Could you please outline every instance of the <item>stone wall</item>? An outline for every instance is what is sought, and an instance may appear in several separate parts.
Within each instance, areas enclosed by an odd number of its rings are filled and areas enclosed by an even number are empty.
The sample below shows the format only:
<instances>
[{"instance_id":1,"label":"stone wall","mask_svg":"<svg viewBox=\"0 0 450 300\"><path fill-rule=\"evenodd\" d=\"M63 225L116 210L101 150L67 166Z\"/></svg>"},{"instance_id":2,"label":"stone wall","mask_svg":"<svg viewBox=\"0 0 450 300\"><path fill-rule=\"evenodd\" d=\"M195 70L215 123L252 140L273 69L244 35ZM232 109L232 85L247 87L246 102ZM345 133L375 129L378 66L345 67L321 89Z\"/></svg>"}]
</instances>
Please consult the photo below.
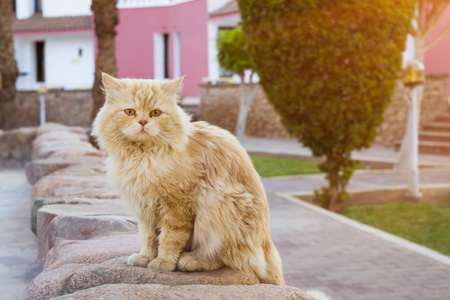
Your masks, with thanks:
<instances>
[{"instance_id":1,"label":"stone wall","mask_svg":"<svg viewBox=\"0 0 450 300\"><path fill-rule=\"evenodd\" d=\"M221 84L219 85L202 85L201 90L201 101L199 111L199 119L224 128L234 133L236 129L237 118L239 111L239 85L235 84ZM294 139L286 131L280 122L280 118L272 106L268 101L261 87L258 86L257 92L254 98L247 118L246 131L247 136L254 137L269 138ZM385 120L380 127L375 143L390 147L394 147L396 142L401 141L405 133L407 118L408 108L404 99L406 90L400 81L397 84L395 93L383 116ZM449 105L446 79L448 75L428 75L424 88L424 98L422 103L421 118L421 126L434 120L437 115L448 110Z\"/></svg>"},{"instance_id":2,"label":"stone wall","mask_svg":"<svg viewBox=\"0 0 450 300\"><path fill-rule=\"evenodd\" d=\"M393 147L396 143L401 141L405 134L407 124L408 106L405 99L406 90L401 82L399 81L396 86L396 90L384 114L384 122L380 127L376 138L375 143L389 147ZM424 87L424 95L421 107L420 127L422 129L425 124L433 121L437 115L447 112L449 107L449 97L447 87L447 75L428 75Z\"/></svg>"},{"instance_id":3,"label":"stone wall","mask_svg":"<svg viewBox=\"0 0 450 300\"><path fill-rule=\"evenodd\" d=\"M239 113L239 104L240 90L238 84L221 84L219 85L201 85L201 100L199 110L199 120L203 120L228 130L235 134L237 118ZM258 84L257 91L252 102L247 118L246 131L246 135L251 137L272 138L277 138L284 139L291 138L280 122L280 118L273 107L268 101L261 87ZM255 85L250 85L249 88L254 88Z\"/></svg>"},{"instance_id":4,"label":"stone wall","mask_svg":"<svg viewBox=\"0 0 450 300\"><path fill-rule=\"evenodd\" d=\"M16 168L24 166L27 161L31 160L32 148L32 142L36 136L36 127L23 127L18 129L5 131L0 130L0 167L12 168Z\"/></svg>"},{"instance_id":5,"label":"stone wall","mask_svg":"<svg viewBox=\"0 0 450 300\"><path fill-rule=\"evenodd\" d=\"M82 127L69 127L56 124L47 124L37 129L37 137L33 142L33 160L26 165L26 174L29 182L33 185L31 217L32 231L37 235L38 251L38 264L45 271L40 274L28 285L20 299L52 299L56 297L63 299L182 299L299 299L308 300L312 298L296 287L261 284L255 274L224 268L208 272L168 272L127 265L127 256L140 251L140 240L137 234L136 216L124 202L107 184L105 173L105 153L95 148L87 142L87 137Z\"/></svg>"},{"instance_id":6,"label":"stone wall","mask_svg":"<svg viewBox=\"0 0 450 300\"><path fill-rule=\"evenodd\" d=\"M75 90L71 91L61 90L51 90L45 95L46 105L46 118L47 122L53 122L73 126L89 127L91 123L91 117L92 103L91 90ZM7 110L16 116L12 120L13 124L8 124L8 128L15 128L33 126L38 126L40 123L40 106L39 95L34 91L23 91L17 93L15 102Z\"/></svg>"}]
</instances>

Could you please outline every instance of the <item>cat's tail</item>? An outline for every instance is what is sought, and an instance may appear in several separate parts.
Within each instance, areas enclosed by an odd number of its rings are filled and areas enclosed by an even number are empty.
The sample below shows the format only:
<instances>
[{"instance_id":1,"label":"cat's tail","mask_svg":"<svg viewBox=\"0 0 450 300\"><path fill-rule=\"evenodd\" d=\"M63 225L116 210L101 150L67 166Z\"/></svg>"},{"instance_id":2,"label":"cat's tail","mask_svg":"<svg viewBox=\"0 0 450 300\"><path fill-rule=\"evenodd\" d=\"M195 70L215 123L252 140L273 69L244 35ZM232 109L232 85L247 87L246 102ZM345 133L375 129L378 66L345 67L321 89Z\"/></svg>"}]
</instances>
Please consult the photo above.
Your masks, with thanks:
<instances>
[{"instance_id":1,"label":"cat's tail","mask_svg":"<svg viewBox=\"0 0 450 300\"><path fill-rule=\"evenodd\" d=\"M266 265L266 271L262 274L256 273L262 283L278 285L286 285L283 276L282 262L279 254L275 246L269 236L267 241L263 245L264 254Z\"/></svg>"}]
</instances>

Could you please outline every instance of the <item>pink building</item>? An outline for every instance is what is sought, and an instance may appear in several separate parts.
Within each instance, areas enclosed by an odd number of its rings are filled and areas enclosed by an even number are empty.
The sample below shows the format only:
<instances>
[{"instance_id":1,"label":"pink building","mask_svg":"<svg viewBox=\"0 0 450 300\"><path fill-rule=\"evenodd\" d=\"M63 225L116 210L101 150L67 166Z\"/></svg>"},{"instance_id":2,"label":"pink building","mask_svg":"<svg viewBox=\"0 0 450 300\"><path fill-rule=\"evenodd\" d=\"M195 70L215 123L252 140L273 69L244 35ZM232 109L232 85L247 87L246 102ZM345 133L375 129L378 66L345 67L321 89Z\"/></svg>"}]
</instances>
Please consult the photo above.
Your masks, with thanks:
<instances>
[{"instance_id":1,"label":"pink building","mask_svg":"<svg viewBox=\"0 0 450 300\"><path fill-rule=\"evenodd\" d=\"M449 30L442 40L435 46L428 50L425 54L425 68L427 74L436 74L441 73L450 74L450 32ZM450 6L448 6L445 12L440 19L433 30L430 34L427 41L428 43L433 40L450 23ZM447 86L450 93L450 76L447 80Z\"/></svg>"},{"instance_id":2,"label":"pink building","mask_svg":"<svg viewBox=\"0 0 450 300\"><path fill-rule=\"evenodd\" d=\"M220 30L237 26L240 20L240 14L236 0L118 0L119 18L116 40L116 55L119 77L170 79L186 75L183 92L183 97L199 97L199 85L204 77L214 79L220 77L220 69L217 60L216 38ZM15 43L16 57L21 75L16 83L19 90L35 90L43 84L50 88L79 89L91 88L94 78L95 54L95 36L93 30L92 13L90 9L91 0L64 1L58 0L14 0L16 17L13 27ZM450 73L450 33L438 45L428 51L425 56L426 73ZM435 36L450 21L450 7L429 37ZM405 60L414 55L414 46L410 41L405 52Z\"/></svg>"},{"instance_id":3,"label":"pink building","mask_svg":"<svg viewBox=\"0 0 450 300\"><path fill-rule=\"evenodd\" d=\"M208 77L207 29L208 15L206 0L196 0L187 2L177 5L161 7L153 7L126 9L120 9L119 14L120 23L117 27L116 52L119 73L119 77L147 78L168 79L187 75L184 82L183 95L189 97L195 97L199 95L199 84L202 77Z\"/></svg>"}]
</instances>

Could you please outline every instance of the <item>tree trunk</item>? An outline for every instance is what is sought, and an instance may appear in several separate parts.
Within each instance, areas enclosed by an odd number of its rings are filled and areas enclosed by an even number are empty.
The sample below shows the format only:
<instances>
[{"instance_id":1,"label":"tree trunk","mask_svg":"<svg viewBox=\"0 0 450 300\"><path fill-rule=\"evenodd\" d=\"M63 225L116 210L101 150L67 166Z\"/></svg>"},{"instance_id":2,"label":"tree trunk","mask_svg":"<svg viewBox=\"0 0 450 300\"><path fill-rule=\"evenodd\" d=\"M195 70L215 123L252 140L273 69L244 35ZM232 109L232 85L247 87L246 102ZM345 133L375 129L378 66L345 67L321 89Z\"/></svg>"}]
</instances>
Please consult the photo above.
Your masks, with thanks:
<instances>
[{"instance_id":1,"label":"tree trunk","mask_svg":"<svg viewBox=\"0 0 450 300\"><path fill-rule=\"evenodd\" d=\"M339 157L327 157L327 163L329 167L328 177L329 181L329 185L330 197L327 207L327 209L334 212L338 212L339 210L339 196L340 192L339 181L339 160L343 159Z\"/></svg>"},{"instance_id":2,"label":"tree trunk","mask_svg":"<svg viewBox=\"0 0 450 300\"><path fill-rule=\"evenodd\" d=\"M116 34L115 27L119 22L118 17L117 0L93 0L91 8L94 14L95 32L97 39L97 45L98 51L95 64L95 79L92 91L93 101L92 119L94 119L101 107L103 106L105 98L102 89L103 89L101 72L104 72L112 76L117 77L117 67L115 55L115 36Z\"/></svg>"},{"instance_id":3,"label":"tree trunk","mask_svg":"<svg viewBox=\"0 0 450 300\"><path fill-rule=\"evenodd\" d=\"M17 64L14 55L14 47L12 25L13 20L12 18L13 14L12 13L11 0L0 0L0 69L1 81L2 83L0 89L0 128L5 129L10 129L14 127L14 119L15 121L14 113L11 112L11 106L14 102L16 94L16 89L15 85L18 74Z\"/></svg>"},{"instance_id":4,"label":"tree trunk","mask_svg":"<svg viewBox=\"0 0 450 300\"><path fill-rule=\"evenodd\" d=\"M255 94L257 89L258 85L255 85L251 91L251 85L245 84L242 79L240 86L240 105L239 112L236 129L236 135L238 140L242 142L246 137L245 132L248 112Z\"/></svg>"}]
</instances>

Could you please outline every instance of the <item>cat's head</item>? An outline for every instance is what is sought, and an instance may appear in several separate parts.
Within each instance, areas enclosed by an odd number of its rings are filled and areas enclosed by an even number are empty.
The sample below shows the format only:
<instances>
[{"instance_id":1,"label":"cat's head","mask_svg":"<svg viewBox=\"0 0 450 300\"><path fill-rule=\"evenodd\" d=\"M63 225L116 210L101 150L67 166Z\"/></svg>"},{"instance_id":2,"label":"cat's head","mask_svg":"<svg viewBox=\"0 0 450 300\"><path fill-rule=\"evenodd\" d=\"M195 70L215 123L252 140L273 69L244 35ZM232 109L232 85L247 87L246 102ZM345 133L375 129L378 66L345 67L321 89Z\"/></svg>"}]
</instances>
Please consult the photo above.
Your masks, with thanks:
<instances>
[{"instance_id":1,"label":"cat's head","mask_svg":"<svg viewBox=\"0 0 450 300\"><path fill-rule=\"evenodd\" d=\"M93 133L97 138L101 147L109 152L132 146L155 148L179 148L186 142L190 127L189 118L177 104L177 93L181 86L183 78L165 82L157 80L133 79L116 79L104 73L102 77L106 98L105 104L98 113L93 125Z\"/></svg>"}]
</instances>

